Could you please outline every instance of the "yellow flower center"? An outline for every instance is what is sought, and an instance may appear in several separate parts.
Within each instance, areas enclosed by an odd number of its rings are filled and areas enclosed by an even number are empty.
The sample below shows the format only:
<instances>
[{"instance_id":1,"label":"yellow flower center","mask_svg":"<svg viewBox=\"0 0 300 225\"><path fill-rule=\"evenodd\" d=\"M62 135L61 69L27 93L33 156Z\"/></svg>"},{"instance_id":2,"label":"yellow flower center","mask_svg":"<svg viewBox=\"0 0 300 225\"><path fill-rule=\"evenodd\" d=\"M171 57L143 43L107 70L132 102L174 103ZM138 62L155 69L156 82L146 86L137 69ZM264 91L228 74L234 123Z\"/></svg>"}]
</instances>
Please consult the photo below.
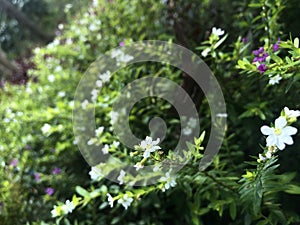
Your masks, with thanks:
<instances>
[{"instance_id":1,"label":"yellow flower center","mask_svg":"<svg viewBox=\"0 0 300 225\"><path fill-rule=\"evenodd\" d=\"M278 135L280 135L282 133L282 129L276 128L275 130L275 134Z\"/></svg>"}]
</instances>

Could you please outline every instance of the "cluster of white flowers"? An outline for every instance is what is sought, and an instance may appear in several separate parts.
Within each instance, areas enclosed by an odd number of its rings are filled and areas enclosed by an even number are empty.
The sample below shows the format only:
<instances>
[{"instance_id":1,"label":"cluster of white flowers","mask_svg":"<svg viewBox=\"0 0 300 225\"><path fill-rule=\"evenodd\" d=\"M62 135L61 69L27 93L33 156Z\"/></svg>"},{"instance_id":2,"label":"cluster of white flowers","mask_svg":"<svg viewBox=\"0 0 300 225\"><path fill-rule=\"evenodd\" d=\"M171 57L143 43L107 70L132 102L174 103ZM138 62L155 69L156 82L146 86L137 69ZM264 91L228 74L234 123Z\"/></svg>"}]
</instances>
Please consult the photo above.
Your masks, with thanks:
<instances>
[{"instance_id":1,"label":"cluster of white flowers","mask_svg":"<svg viewBox=\"0 0 300 225\"><path fill-rule=\"evenodd\" d=\"M96 88L92 89L90 95L91 93L91 102L95 102L94 103L97 101L98 95L104 83L106 83L110 80L111 76L111 72L110 71L106 71L98 76L99 79L95 81ZM86 109L89 103L89 102L86 98L81 104L82 109Z\"/></svg>"},{"instance_id":2,"label":"cluster of white flowers","mask_svg":"<svg viewBox=\"0 0 300 225\"><path fill-rule=\"evenodd\" d=\"M168 172L164 175L166 176L161 177L159 180L159 181L164 183L164 185L162 191L164 192L166 190L170 189L171 187L175 187L177 183L176 182L176 177L172 176L171 176L170 172Z\"/></svg>"},{"instance_id":3,"label":"cluster of white flowers","mask_svg":"<svg viewBox=\"0 0 300 225\"><path fill-rule=\"evenodd\" d=\"M286 145L291 145L294 143L292 138L291 136L296 134L297 133L297 129L296 128L289 125L289 123L295 122L296 118L300 116L300 111L298 110L290 110L289 108L285 107L281 116L275 120L275 125L274 127L270 127L265 125L261 127L261 131L263 134L268 136L266 139L266 145L268 149L264 156L263 154L259 154L259 159L260 161L264 161L271 158L273 154L277 151L277 149L281 150L285 149Z\"/></svg>"},{"instance_id":4,"label":"cluster of white flowers","mask_svg":"<svg viewBox=\"0 0 300 225\"><path fill-rule=\"evenodd\" d=\"M132 204L133 200L134 199L127 194L124 194L121 198L117 197L118 201L117 202L122 205L125 209L126 211L131 204ZM107 195L107 200L111 208L114 206L114 202L115 200L108 192Z\"/></svg>"},{"instance_id":5,"label":"cluster of white flowers","mask_svg":"<svg viewBox=\"0 0 300 225\"><path fill-rule=\"evenodd\" d=\"M186 127L183 129L183 134L187 136L191 134L193 129L197 126L197 119L195 118L191 118L193 117L189 118L189 120Z\"/></svg>"},{"instance_id":6,"label":"cluster of white flowers","mask_svg":"<svg viewBox=\"0 0 300 225\"><path fill-rule=\"evenodd\" d=\"M143 156L144 158L148 158L150 157L150 153L155 152L157 150L161 149L161 147L157 145L160 141L160 140L158 137L156 141L154 141L153 142L152 137L147 136L146 139L141 142L140 146L144 151Z\"/></svg>"},{"instance_id":7,"label":"cluster of white flowers","mask_svg":"<svg viewBox=\"0 0 300 225\"><path fill-rule=\"evenodd\" d=\"M126 54L119 48L115 49L114 48L111 52L111 57L116 59L117 63L117 67L118 66L122 63L128 63L130 61L134 59L134 57L130 55Z\"/></svg>"}]
</instances>

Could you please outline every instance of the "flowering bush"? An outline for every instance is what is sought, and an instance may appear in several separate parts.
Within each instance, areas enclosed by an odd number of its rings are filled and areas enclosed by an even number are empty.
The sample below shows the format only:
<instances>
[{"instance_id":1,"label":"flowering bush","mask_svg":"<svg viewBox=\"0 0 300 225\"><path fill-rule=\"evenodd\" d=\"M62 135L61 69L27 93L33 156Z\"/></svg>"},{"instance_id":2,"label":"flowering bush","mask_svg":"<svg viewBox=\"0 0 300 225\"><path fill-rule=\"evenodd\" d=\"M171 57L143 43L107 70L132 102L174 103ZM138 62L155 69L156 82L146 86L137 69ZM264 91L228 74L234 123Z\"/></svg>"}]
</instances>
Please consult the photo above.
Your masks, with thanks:
<instances>
[{"instance_id":1,"label":"flowering bush","mask_svg":"<svg viewBox=\"0 0 300 225\"><path fill-rule=\"evenodd\" d=\"M35 49L33 60L36 67L29 72L32 80L22 87L5 84L1 92L1 114L3 121L0 129L2 140L0 146L1 175L0 220L4 224L202 224L299 224L298 196L300 192L298 172L299 123L297 119L300 115L298 71L299 67L299 39L294 37L287 39L281 31L287 26L280 12L284 9L282 1L276 0L274 5L267 0L244 3L233 1L202 1L110 1L99 0L91 3L84 12L74 17L68 14L69 23L58 25L59 35L47 46ZM211 118L209 105L201 90L179 70L168 65L151 62L129 65L115 72L107 70L96 75L95 88L89 90L90 98L80 102L79 106L83 111L95 107L95 127L91 138L86 141L86 146L102 146L99 151L102 157L110 155L135 167L133 172L115 162L99 163L98 157L83 155L93 165L89 166L78 150L79 139L73 135L72 112L77 103L74 99L74 94L80 79L93 61L101 54L117 46L122 47L112 51L109 57L120 65L131 61L134 57L121 50L135 41L148 39L165 40L185 45L200 55L209 66L220 83L227 106L227 112L217 114L215 124L227 117L226 135L219 153L205 170L199 170L199 161L204 157L210 131ZM123 88L128 83L152 73L157 77L165 77L179 84L191 95L199 113L199 118L183 118L176 114L170 102L154 97L147 97L133 106L129 118L132 133L142 140L131 149L119 140L112 128L120 123L122 115L113 110L114 101ZM183 147L183 155L189 155L189 161L175 174L171 167L163 172L158 165L166 159L170 160L176 156L174 149L181 135L180 120L185 120L188 124L182 131L182 135L189 136L194 128L200 127L201 134ZM158 127L149 133L148 125L153 117L163 118L167 127L164 141L156 135L162 128ZM131 175L141 172L150 165L153 171L149 177ZM158 183L135 186L138 182L146 182L157 176ZM109 174L114 175L116 183L104 178ZM221 11L216 17L213 8ZM192 10L197 5L201 13ZM69 4L65 12L71 9Z\"/></svg>"}]
</instances>

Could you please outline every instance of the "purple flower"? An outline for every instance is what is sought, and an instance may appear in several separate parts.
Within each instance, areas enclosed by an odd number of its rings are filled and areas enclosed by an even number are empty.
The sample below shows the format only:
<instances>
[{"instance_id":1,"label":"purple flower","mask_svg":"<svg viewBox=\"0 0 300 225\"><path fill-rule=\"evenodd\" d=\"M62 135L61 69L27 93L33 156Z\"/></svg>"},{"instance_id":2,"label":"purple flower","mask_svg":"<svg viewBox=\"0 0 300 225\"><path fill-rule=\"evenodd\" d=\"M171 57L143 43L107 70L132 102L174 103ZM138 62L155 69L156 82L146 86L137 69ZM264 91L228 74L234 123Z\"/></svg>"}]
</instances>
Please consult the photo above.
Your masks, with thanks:
<instances>
[{"instance_id":1,"label":"purple flower","mask_svg":"<svg viewBox=\"0 0 300 225\"><path fill-rule=\"evenodd\" d=\"M18 159L15 159L15 158L11 161L10 166L16 167L18 164Z\"/></svg>"},{"instance_id":2,"label":"purple flower","mask_svg":"<svg viewBox=\"0 0 300 225\"><path fill-rule=\"evenodd\" d=\"M246 44L247 42L247 38L245 37L242 38L242 43Z\"/></svg>"},{"instance_id":3,"label":"purple flower","mask_svg":"<svg viewBox=\"0 0 300 225\"><path fill-rule=\"evenodd\" d=\"M37 182L41 181L40 180L40 174L39 173L35 173L34 175L36 183Z\"/></svg>"},{"instance_id":4,"label":"purple flower","mask_svg":"<svg viewBox=\"0 0 300 225\"><path fill-rule=\"evenodd\" d=\"M267 57L270 55L268 53L264 51L264 47L260 47L258 50L254 50L253 53L256 56L253 60L253 62L265 62Z\"/></svg>"},{"instance_id":5,"label":"purple flower","mask_svg":"<svg viewBox=\"0 0 300 225\"><path fill-rule=\"evenodd\" d=\"M119 43L119 46L123 47L125 45L125 42L124 41L122 41ZM125 40L125 39L124 39Z\"/></svg>"},{"instance_id":6,"label":"purple flower","mask_svg":"<svg viewBox=\"0 0 300 225\"><path fill-rule=\"evenodd\" d=\"M268 67L264 64L260 64L257 68L260 73L262 73L266 72L267 68Z\"/></svg>"},{"instance_id":7,"label":"purple flower","mask_svg":"<svg viewBox=\"0 0 300 225\"><path fill-rule=\"evenodd\" d=\"M56 175L61 173L61 169L57 167L54 167L53 171L52 169L52 174Z\"/></svg>"},{"instance_id":8,"label":"purple flower","mask_svg":"<svg viewBox=\"0 0 300 225\"><path fill-rule=\"evenodd\" d=\"M49 187L47 189L46 187L45 193L50 196L52 196L54 193L55 192L53 188Z\"/></svg>"},{"instance_id":9,"label":"purple flower","mask_svg":"<svg viewBox=\"0 0 300 225\"><path fill-rule=\"evenodd\" d=\"M274 45L273 48L274 52L278 51L279 49L279 47L281 39L279 37L278 40Z\"/></svg>"}]
</instances>

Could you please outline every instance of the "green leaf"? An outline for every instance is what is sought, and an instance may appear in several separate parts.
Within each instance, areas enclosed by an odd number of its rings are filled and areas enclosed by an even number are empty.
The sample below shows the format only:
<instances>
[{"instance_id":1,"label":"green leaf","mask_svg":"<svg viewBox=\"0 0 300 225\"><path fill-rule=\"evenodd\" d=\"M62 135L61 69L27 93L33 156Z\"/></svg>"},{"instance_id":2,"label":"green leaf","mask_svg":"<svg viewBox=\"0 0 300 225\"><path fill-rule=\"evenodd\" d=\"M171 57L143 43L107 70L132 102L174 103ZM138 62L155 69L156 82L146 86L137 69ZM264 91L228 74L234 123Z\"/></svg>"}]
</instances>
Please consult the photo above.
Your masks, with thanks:
<instances>
[{"instance_id":1,"label":"green leaf","mask_svg":"<svg viewBox=\"0 0 300 225\"><path fill-rule=\"evenodd\" d=\"M238 60L238 68L242 69L246 69L245 63L246 64L243 60Z\"/></svg>"},{"instance_id":2,"label":"green leaf","mask_svg":"<svg viewBox=\"0 0 300 225\"><path fill-rule=\"evenodd\" d=\"M90 195L88 191L83 188L79 186L76 186L76 189L75 189L77 193L83 197L89 197Z\"/></svg>"},{"instance_id":3,"label":"green leaf","mask_svg":"<svg viewBox=\"0 0 300 225\"><path fill-rule=\"evenodd\" d=\"M228 34L227 34L217 42L213 47L215 49L219 47L226 39L228 36Z\"/></svg>"},{"instance_id":4,"label":"green leaf","mask_svg":"<svg viewBox=\"0 0 300 225\"><path fill-rule=\"evenodd\" d=\"M230 205L229 207L229 211L231 219L234 220L235 220L237 214L237 210L236 212L237 208L235 202L233 201Z\"/></svg>"},{"instance_id":5,"label":"green leaf","mask_svg":"<svg viewBox=\"0 0 300 225\"><path fill-rule=\"evenodd\" d=\"M283 63L283 60L278 56L271 52L269 54L272 60L275 60L273 61L279 64Z\"/></svg>"},{"instance_id":6,"label":"green leaf","mask_svg":"<svg viewBox=\"0 0 300 225\"><path fill-rule=\"evenodd\" d=\"M300 194L300 186L291 184L289 185L288 186L285 191L286 193L291 194L296 194L296 195Z\"/></svg>"}]
</instances>

